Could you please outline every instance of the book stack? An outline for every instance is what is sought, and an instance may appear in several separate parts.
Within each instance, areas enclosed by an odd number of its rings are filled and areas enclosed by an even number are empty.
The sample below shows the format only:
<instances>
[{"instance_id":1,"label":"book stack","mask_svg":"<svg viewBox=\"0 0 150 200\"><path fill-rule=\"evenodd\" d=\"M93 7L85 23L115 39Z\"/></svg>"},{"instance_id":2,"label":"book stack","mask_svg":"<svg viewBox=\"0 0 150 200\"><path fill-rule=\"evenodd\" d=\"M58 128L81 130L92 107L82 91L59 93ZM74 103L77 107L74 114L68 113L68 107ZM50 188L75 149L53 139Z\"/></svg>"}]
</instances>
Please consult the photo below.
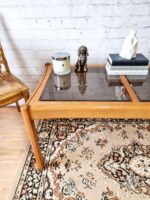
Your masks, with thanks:
<instances>
[{"instance_id":1,"label":"book stack","mask_svg":"<svg viewBox=\"0 0 150 200\"><path fill-rule=\"evenodd\" d=\"M119 54L109 54L108 59L107 57L106 70L108 75L143 75L143 76L148 74L148 70L149 66L148 67L149 61L145 56L141 54L137 54L136 56L137 57L130 60L129 59L125 59L119 56Z\"/></svg>"}]
</instances>

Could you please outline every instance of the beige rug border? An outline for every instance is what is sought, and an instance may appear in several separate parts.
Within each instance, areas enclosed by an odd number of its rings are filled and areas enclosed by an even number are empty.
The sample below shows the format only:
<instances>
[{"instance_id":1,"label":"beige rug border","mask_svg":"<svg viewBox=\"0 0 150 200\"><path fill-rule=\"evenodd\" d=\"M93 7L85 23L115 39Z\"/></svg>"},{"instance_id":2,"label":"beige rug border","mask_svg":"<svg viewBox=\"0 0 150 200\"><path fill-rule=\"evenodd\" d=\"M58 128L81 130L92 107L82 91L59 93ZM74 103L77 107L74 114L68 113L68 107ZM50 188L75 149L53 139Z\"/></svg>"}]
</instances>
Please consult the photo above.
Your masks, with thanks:
<instances>
[{"instance_id":1,"label":"beige rug border","mask_svg":"<svg viewBox=\"0 0 150 200\"><path fill-rule=\"evenodd\" d=\"M28 144L27 144L23 153L22 157L19 162L15 175L15 176L11 184L11 188L9 192L7 200L13 200L13 198L15 194L16 188L17 188L20 177L23 170L24 165L28 155L30 147L31 147L30 143ZM40 120L38 121L36 127L37 125L37 130L40 130L42 124L41 121L43 120Z\"/></svg>"}]
</instances>

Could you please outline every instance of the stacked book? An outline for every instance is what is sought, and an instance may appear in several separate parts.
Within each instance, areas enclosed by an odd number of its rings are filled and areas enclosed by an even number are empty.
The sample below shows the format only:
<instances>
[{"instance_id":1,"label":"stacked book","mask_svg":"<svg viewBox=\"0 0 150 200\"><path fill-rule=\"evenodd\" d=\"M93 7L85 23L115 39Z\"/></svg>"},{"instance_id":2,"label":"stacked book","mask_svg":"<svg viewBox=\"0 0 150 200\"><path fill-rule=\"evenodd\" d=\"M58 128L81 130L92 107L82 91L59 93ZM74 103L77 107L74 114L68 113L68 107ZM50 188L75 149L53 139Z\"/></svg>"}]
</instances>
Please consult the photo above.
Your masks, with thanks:
<instances>
[{"instance_id":1,"label":"stacked book","mask_svg":"<svg viewBox=\"0 0 150 200\"><path fill-rule=\"evenodd\" d=\"M136 56L137 57L130 60L129 59L125 59L119 56L119 54L109 54L108 59L107 57L106 70L108 75L146 75L148 74L148 70L149 66L148 67L149 61L145 56L141 54L137 54Z\"/></svg>"}]
</instances>

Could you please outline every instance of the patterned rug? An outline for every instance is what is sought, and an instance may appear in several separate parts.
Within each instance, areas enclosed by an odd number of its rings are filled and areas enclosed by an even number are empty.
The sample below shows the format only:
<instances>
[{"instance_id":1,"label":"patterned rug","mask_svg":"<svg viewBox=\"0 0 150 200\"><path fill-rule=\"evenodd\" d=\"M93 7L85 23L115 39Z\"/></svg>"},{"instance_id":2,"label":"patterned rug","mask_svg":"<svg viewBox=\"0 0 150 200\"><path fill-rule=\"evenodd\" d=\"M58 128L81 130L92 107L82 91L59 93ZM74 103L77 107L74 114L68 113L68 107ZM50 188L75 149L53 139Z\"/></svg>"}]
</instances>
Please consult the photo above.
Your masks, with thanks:
<instances>
[{"instance_id":1,"label":"patterned rug","mask_svg":"<svg viewBox=\"0 0 150 200\"><path fill-rule=\"evenodd\" d=\"M123 120L77 119L63 120L44 120L40 122L40 126L38 130L39 141L43 156L45 158L47 166L45 170L41 172L35 169L35 159L30 148L13 200L18 200L150 200L150 120Z\"/></svg>"}]
</instances>

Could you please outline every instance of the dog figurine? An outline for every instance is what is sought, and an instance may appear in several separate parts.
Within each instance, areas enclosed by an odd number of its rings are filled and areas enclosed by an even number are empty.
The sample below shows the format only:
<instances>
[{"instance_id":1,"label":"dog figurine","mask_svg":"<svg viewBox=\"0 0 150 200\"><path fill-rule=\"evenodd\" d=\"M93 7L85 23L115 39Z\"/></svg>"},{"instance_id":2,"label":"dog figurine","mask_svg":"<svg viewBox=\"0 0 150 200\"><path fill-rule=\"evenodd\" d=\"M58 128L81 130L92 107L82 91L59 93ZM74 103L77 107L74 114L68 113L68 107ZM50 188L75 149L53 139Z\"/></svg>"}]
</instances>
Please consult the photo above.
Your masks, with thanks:
<instances>
[{"instance_id":1,"label":"dog figurine","mask_svg":"<svg viewBox=\"0 0 150 200\"><path fill-rule=\"evenodd\" d=\"M89 54L88 55L88 50L86 46L80 46L78 50L78 58L77 62L75 66L75 72L87 72L88 71L87 64L87 57Z\"/></svg>"}]
</instances>

